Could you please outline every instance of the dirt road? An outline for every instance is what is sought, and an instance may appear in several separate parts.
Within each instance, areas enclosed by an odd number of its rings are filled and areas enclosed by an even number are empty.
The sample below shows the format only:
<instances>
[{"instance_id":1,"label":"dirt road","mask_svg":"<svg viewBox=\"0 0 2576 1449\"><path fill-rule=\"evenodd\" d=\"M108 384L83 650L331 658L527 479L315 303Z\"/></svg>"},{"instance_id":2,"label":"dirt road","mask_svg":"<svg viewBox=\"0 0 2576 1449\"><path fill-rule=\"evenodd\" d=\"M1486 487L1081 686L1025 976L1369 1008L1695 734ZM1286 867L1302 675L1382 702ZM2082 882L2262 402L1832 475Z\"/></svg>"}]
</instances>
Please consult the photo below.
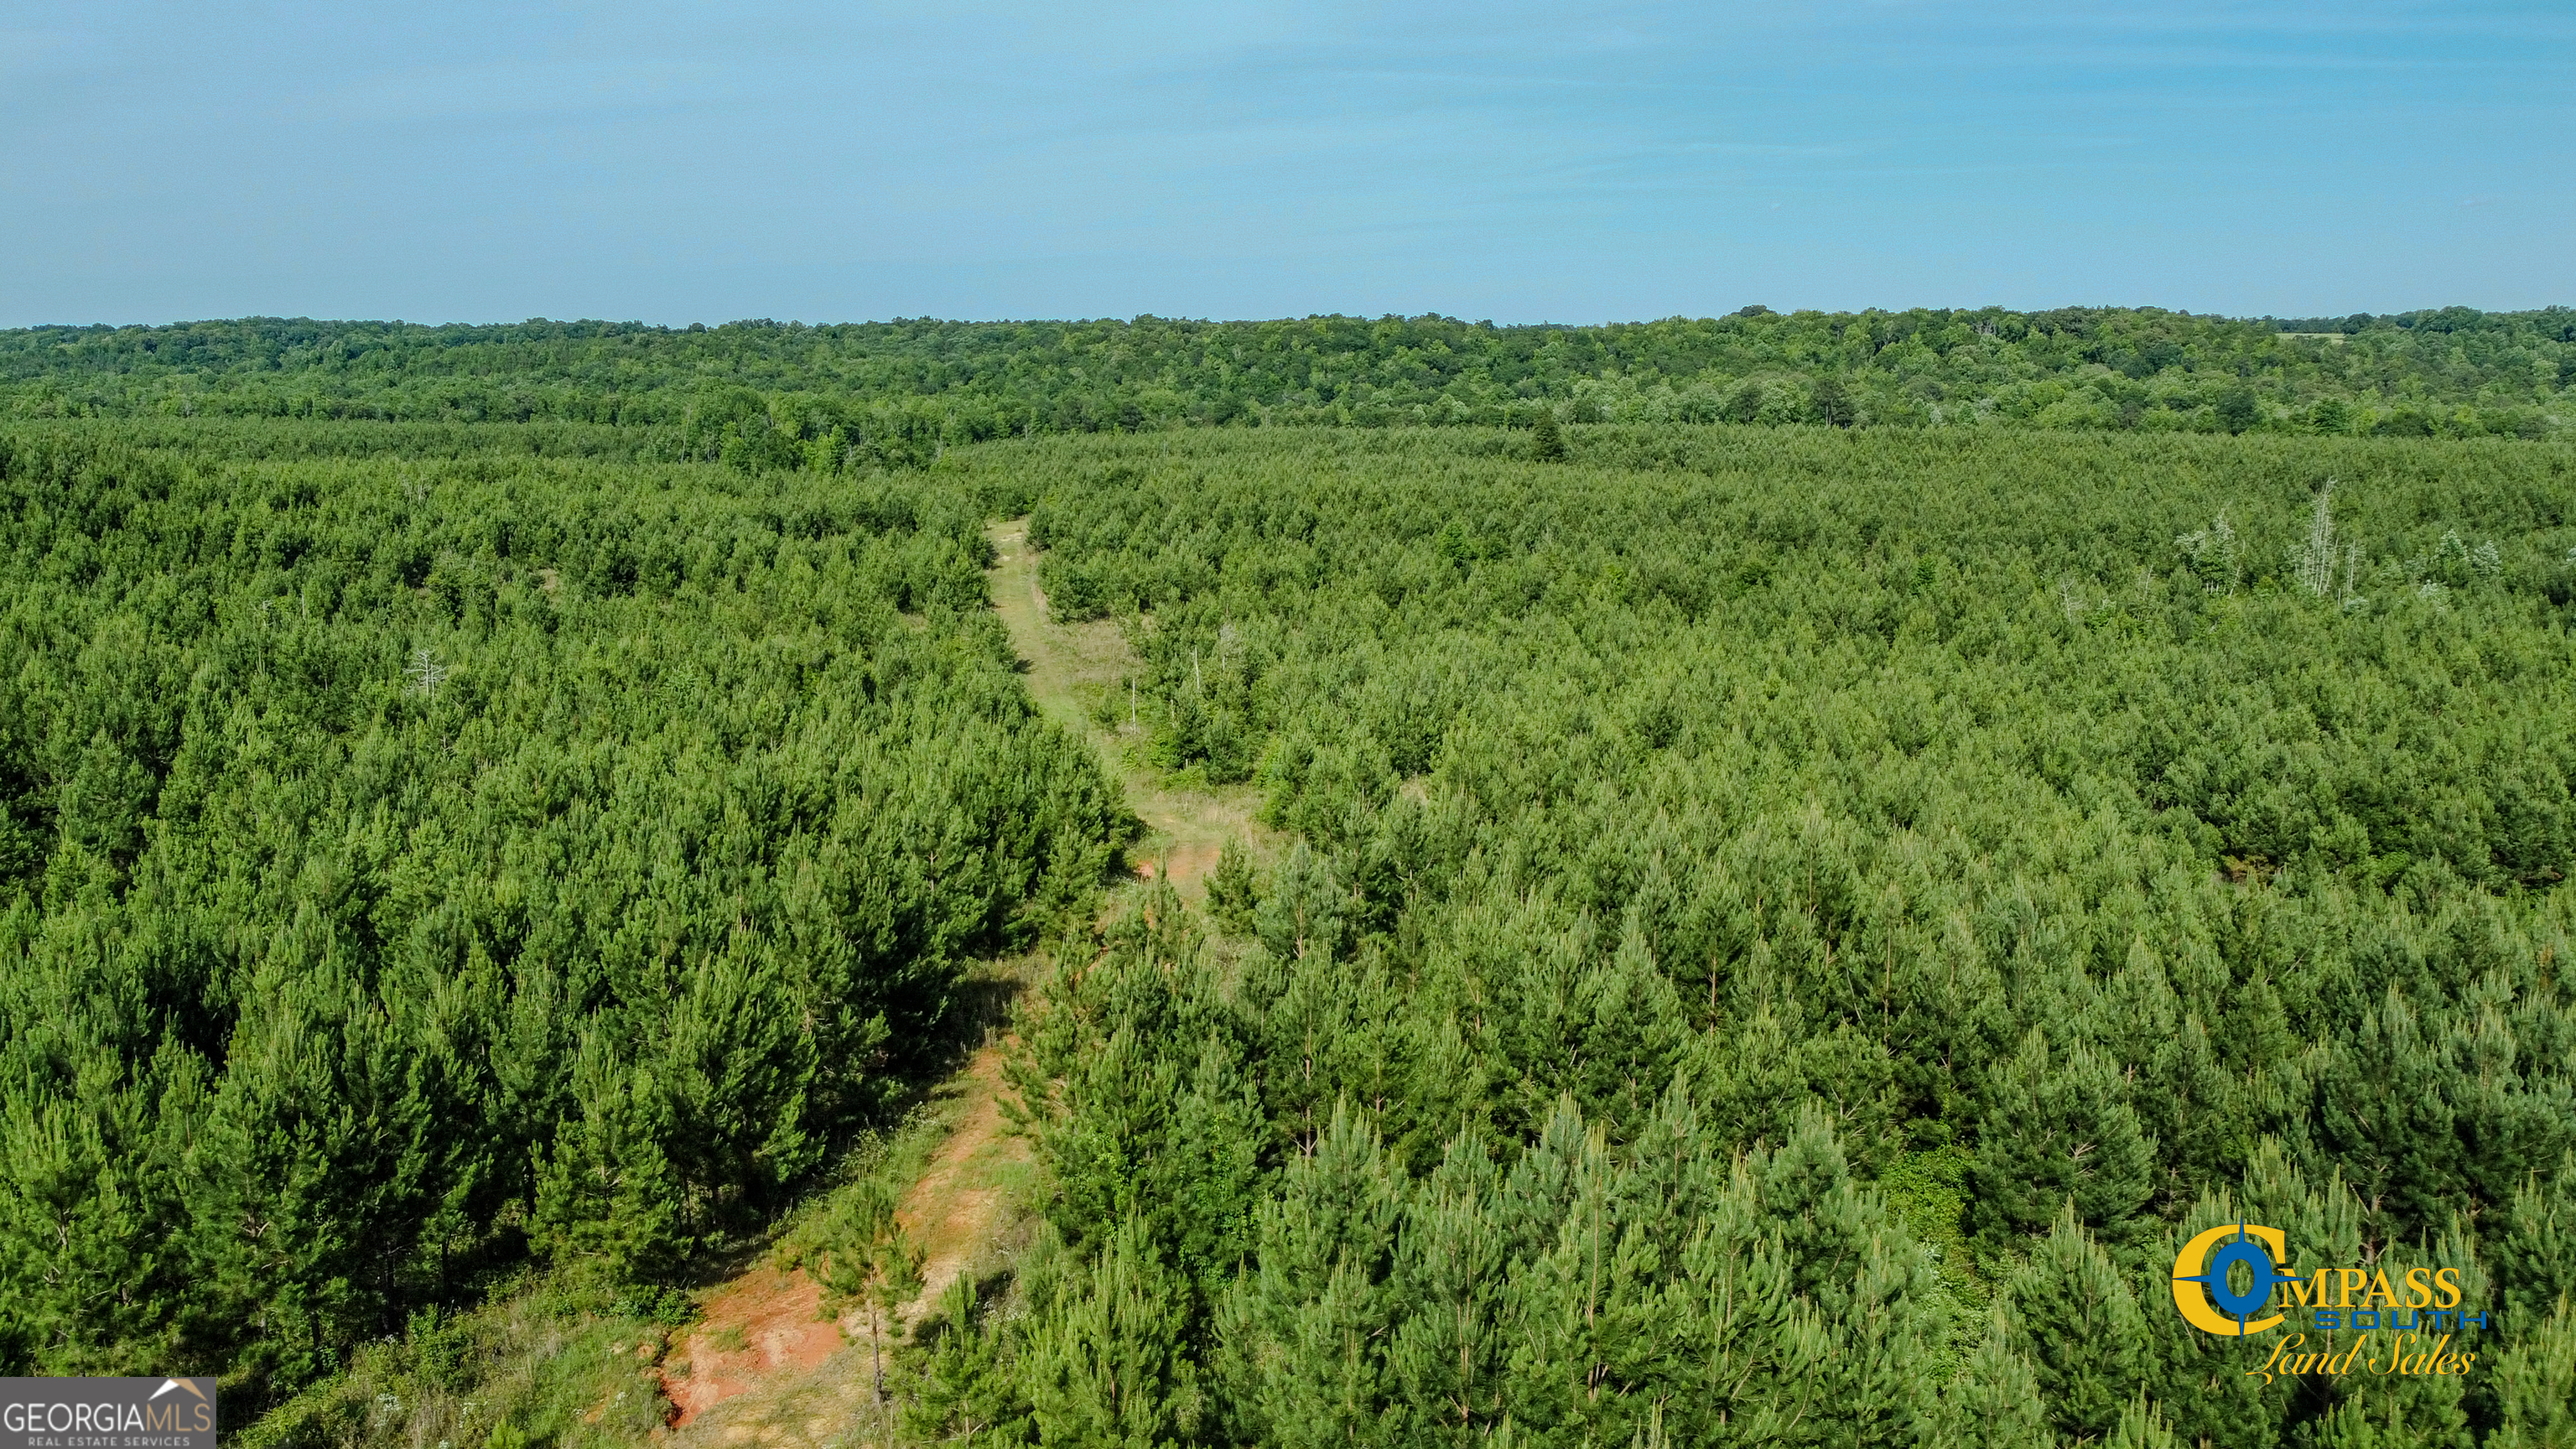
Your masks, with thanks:
<instances>
[{"instance_id":1,"label":"dirt road","mask_svg":"<svg viewBox=\"0 0 2576 1449\"><path fill-rule=\"evenodd\" d=\"M804 1272L762 1263L706 1296L700 1320L675 1337L664 1359L664 1389L676 1409L674 1449L755 1444L771 1449L808 1449L870 1442L888 1410L876 1401L871 1353L856 1314L836 1323L820 1317L820 1289ZM1238 838L1266 857L1276 838L1253 819L1260 795L1248 787L1198 788L1175 782L1141 762L1142 731L1098 722L1092 710L1124 687L1136 662L1115 623L1059 624L1048 618L1024 519L995 524L989 533L1000 557L990 576L993 602L1027 668L1025 684L1046 717L1089 742L1152 834L1133 853L1141 880L1166 872L1186 897L1198 898L1226 840ZM1002 1266L1019 1240L1037 1189L1027 1143L1007 1132L1001 1108L1006 1041L989 1043L933 1095L949 1128L926 1167L904 1194L896 1215L924 1255L924 1291L901 1317L916 1322L958 1276Z\"/></svg>"}]
</instances>

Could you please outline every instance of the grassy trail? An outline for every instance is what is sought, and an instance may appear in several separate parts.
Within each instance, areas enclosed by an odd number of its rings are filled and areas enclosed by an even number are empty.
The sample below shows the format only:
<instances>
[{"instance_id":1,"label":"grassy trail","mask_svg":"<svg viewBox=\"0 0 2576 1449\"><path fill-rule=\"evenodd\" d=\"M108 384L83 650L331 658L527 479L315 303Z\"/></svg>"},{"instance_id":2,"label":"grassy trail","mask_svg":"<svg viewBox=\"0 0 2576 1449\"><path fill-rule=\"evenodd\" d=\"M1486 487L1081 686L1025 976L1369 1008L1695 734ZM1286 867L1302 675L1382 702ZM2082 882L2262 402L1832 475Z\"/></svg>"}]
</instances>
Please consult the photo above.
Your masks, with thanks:
<instances>
[{"instance_id":1,"label":"grassy trail","mask_svg":"<svg viewBox=\"0 0 2576 1449\"><path fill-rule=\"evenodd\" d=\"M990 580L995 606L1027 668L1026 686L1048 719L1088 740L1151 834L1133 853L1144 879L1166 872L1186 897L1198 897L1225 841L1232 836L1265 856L1276 844L1276 836L1254 818L1263 797L1253 786L1210 786L1165 774L1140 760L1143 732L1128 724L1104 728L1093 715L1095 705L1117 699L1136 664L1117 625L1107 620L1067 625L1050 620L1037 578L1036 551L1028 545L1026 518L994 524L987 532L999 555Z\"/></svg>"},{"instance_id":2,"label":"grassy trail","mask_svg":"<svg viewBox=\"0 0 2576 1449\"><path fill-rule=\"evenodd\" d=\"M699 1321L675 1337L663 1386L680 1413L673 1449L750 1444L786 1449L872 1441L880 1421L866 1336L855 1312L836 1324L821 1318L819 1289L801 1269L782 1272L766 1260L708 1295ZM1106 622L1066 625L1049 620L1022 518L992 525L998 561L990 576L994 604L1026 666L1025 685L1047 718L1089 742L1151 833L1135 852L1138 883L1165 873L1184 894L1197 897L1229 836L1266 855L1277 838L1253 818L1261 796L1250 787L1211 788L1174 780L1138 760L1141 731L1098 724L1092 709L1119 688L1134 665L1118 626ZM923 1252L924 1291L901 1315L908 1324L927 1313L941 1291L963 1274L983 1275L1005 1263L1027 1224L1035 1187L1027 1143L1007 1131L1000 1108L1007 1040L994 1040L933 1094L941 1138L903 1196L897 1216Z\"/></svg>"}]
</instances>

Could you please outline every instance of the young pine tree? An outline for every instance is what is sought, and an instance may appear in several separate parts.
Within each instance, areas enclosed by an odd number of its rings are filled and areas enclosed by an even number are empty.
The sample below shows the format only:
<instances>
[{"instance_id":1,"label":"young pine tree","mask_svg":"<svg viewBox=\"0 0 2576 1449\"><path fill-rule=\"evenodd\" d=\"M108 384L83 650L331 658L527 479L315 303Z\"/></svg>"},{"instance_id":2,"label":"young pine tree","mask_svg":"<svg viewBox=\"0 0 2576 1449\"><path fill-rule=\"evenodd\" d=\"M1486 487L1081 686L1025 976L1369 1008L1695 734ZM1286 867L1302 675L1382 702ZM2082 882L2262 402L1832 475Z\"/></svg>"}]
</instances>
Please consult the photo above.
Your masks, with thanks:
<instances>
[{"instance_id":1,"label":"young pine tree","mask_svg":"<svg viewBox=\"0 0 2576 1449\"><path fill-rule=\"evenodd\" d=\"M2116 1245L2126 1243L2154 1185L2154 1145L2128 1100L2129 1087L2113 1065L2084 1044L2053 1053L2044 1030L2033 1027L2018 1053L1999 1068L1990 1083L1971 1175L1976 1191L1970 1207L1975 1228L1990 1242L2003 1243L2046 1226L2070 1199L2086 1228Z\"/></svg>"},{"instance_id":2,"label":"young pine tree","mask_svg":"<svg viewBox=\"0 0 2576 1449\"><path fill-rule=\"evenodd\" d=\"M1622 1125L1640 1121L1671 1080L1673 1064L1690 1031L1675 989L1654 962L1642 936L1632 923L1610 961L1587 969L1576 989L1581 1034L1572 1086L1589 1112L1606 1115Z\"/></svg>"},{"instance_id":3,"label":"young pine tree","mask_svg":"<svg viewBox=\"0 0 2576 1449\"><path fill-rule=\"evenodd\" d=\"M976 1285L963 1274L940 1295L935 1316L923 1325L924 1349L911 1380L912 1393L904 1410L904 1428L920 1440L972 1445L980 1433L998 1444L1024 1439L1029 1409L1012 1376L1000 1327L990 1323Z\"/></svg>"},{"instance_id":4,"label":"young pine tree","mask_svg":"<svg viewBox=\"0 0 2576 1449\"><path fill-rule=\"evenodd\" d=\"M1890 1215L1884 1199L1855 1179L1826 1109L1813 1103L1801 1110L1786 1145L1755 1164L1761 1229L1769 1253L1781 1262L1799 1306L1773 1332L1782 1364L1801 1364L1817 1395L1811 1411L1828 1442L1875 1443L1902 1437L1932 1405L1932 1346L1952 1334L1951 1304L1923 1250Z\"/></svg>"},{"instance_id":5,"label":"young pine tree","mask_svg":"<svg viewBox=\"0 0 2576 1449\"><path fill-rule=\"evenodd\" d=\"M1187 1282L1167 1268L1141 1223L1132 1219L1106 1234L1097 1257L1060 1286L1027 1334L1022 1376L1040 1444L1156 1445L1194 1440L1211 1410L1191 1343L1191 1295Z\"/></svg>"},{"instance_id":6,"label":"young pine tree","mask_svg":"<svg viewBox=\"0 0 2576 1449\"><path fill-rule=\"evenodd\" d=\"M2047 1407L2034 1366L2014 1347L2012 1322L2008 1311L2000 1304L1989 1315L1986 1333L1942 1391L1938 1403L1927 1420L1926 1442L1951 1449L2044 1449L2055 1442Z\"/></svg>"},{"instance_id":7,"label":"young pine tree","mask_svg":"<svg viewBox=\"0 0 2576 1449\"><path fill-rule=\"evenodd\" d=\"M2125 1405L2143 1389L2147 1373L2141 1359L2146 1326L2134 1294L2110 1258L2075 1219L2071 1204L2011 1283L2009 1344L2034 1369L2050 1423L2058 1434L2071 1439L2100 1439L2117 1428Z\"/></svg>"},{"instance_id":8,"label":"young pine tree","mask_svg":"<svg viewBox=\"0 0 2576 1449\"><path fill-rule=\"evenodd\" d=\"M2500 1224L2491 1222L2484 1230L2481 1255L2492 1273L2501 1303L2517 1331L2541 1322L2560 1299L2576 1294L2576 1158L2571 1158L2546 1177L2536 1173L2516 1192Z\"/></svg>"},{"instance_id":9,"label":"young pine tree","mask_svg":"<svg viewBox=\"0 0 2576 1449\"><path fill-rule=\"evenodd\" d=\"M2511 1344L2493 1363L2493 1389L2499 1420L2497 1431L2486 1442L2490 1449L2551 1449L2576 1444L2576 1301L2562 1296L2545 1319L2523 1321L2516 1329ZM2479 1367L2484 1368L2488 1359L2481 1353Z\"/></svg>"},{"instance_id":10,"label":"young pine tree","mask_svg":"<svg viewBox=\"0 0 2576 1449\"><path fill-rule=\"evenodd\" d=\"M1269 889L1257 900L1252 917L1256 935L1271 954L1284 961L1316 956L1331 957L1340 951L1345 932L1345 918L1351 909L1350 893L1329 857L1311 850L1299 840L1273 871Z\"/></svg>"},{"instance_id":11,"label":"young pine tree","mask_svg":"<svg viewBox=\"0 0 2576 1449\"><path fill-rule=\"evenodd\" d=\"M1494 1216L1502 1177L1480 1133L1467 1132L1450 1143L1438 1170L1408 1198L1393 1289L1408 1309L1395 1324L1386 1353L1389 1378L1418 1435L1428 1443L1475 1443L1497 1427L1505 1407L1505 1290L1509 1258L1503 1229Z\"/></svg>"},{"instance_id":12,"label":"young pine tree","mask_svg":"<svg viewBox=\"0 0 2576 1449\"><path fill-rule=\"evenodd\" d=\"M552 1257L596 1256L614 1278L629 1281L663 1281L684 1255L686 1246L679 1218L680 1187L661 1146L671 1126L650 1074L621 1064L612 1050L594 1040L586 1042L574 1065L574 1095L582 1114L559 1125L550 1148L539 1155L531 1237Z\"/></svg>"},{"instance_id":13,"label":"young pine tree","mask_svg":"<svg viewBox=\"0 0 2576 1449\"><path fill-rule=\"evenodd\" d=\"M1557 419L1552 409L1541 408L1534 424L1532 457L1536 460L1547 463L1565 462L1568 456L1568 451Z\"/></svg>"},{"instance_id":14,"label":"young pine tree","mask_svg":"<svg viewBox=\"0 0 2576 1449\"><path fill-rule=\"evenodd\" d=\"M1210 916L1227 935L1239 937L1250 936L1260 899L1255 872L1242 840L1230 838L1222 846L1218 862L1208 879L1207 903Z\"/></svg>"},{"instance_id":15,"label":"young pine tree","mask_svg":"<svg viewBox=\"0 0 2576 1449\"><path fill-rule=\"evenodd\" d=\"M2114 1432L2104 1441L2104 1449L2183 1449L2182 1443L2167 1422L2159 1405L2142 1394L2122 1407Z\"/></svg>"},{"instance_id":16,"label":"young pine tree","mask_svg":"<svg viewBox=\"0 0 2576 1449\"><path fill-rule=\"evenodd\" d=\"M920 1291L922 1255L895 1216L893 1192L872 1180L846 1194L815 1230L820 1246L809 1255L812 1272L822 1288L823 1312L836 1319L855 1307L867 1327L877 1405L887 1403L887 1339L898 1309Z\"/></svg>"},{"instance_id":17,"label":"young pine tree","mask_svg":"<svg viewBox=\"0 0 2576 1449\"><path fill-rule=\"evenodd\" d=\"M1611 1149L1604 1121L1582 1124L1563 1106L1537 1152L1552 1158L1539 1173L1515 1174L1514 1184L1533 1187L1523 1231L1543 1234L1544 1248L1521 1263L1507 1291L1514 1326L1509 1395L1512 1420L1553 1443L1615 1443L1636 1431L1644 1407L1651 1402L1670 1325L1658 1289L1658 1259L1642 1220L1658 1209L1633 1190L1625 1165Z\"/></svg>"},{"instance_id":18,"label":"young pine tree","mask_svg":"<svg viewBox=\"0 0 2576 1449\"><path fill-rule=\"evenodd\" d=\"M1322 1446L1387 1440L1400 1412L1389 1394L1384 1361L1390 1327L1402 1308L1389 1283L1406 1188L1400 1170L1389 1163L1366 1116L1339 1103L1313 1152L1290 1160L1276 1195L1257 1210L1256 1250L1219 1309L1221 1392L1260 1442L1285 1446Z\"/></svg>"}]
</instances>

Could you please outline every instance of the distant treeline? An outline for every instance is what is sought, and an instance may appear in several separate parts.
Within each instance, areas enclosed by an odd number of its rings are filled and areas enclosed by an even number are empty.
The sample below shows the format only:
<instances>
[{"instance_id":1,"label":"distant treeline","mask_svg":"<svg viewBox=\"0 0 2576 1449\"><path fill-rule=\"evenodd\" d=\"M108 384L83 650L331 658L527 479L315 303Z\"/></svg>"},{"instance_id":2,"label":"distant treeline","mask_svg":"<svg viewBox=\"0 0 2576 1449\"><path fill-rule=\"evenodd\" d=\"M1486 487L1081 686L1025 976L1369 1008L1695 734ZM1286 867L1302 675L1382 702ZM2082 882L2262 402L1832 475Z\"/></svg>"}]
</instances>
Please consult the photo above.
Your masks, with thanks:
<instances>
[{"instance_id":1,"label":"distant treeline","mask_svg":"<svg viewBox=\"0 0 2576 1449\"><path fill-rule=\"evenodd\" d=\"M304 418L408 423L579 423L652 431L650 456L729 461L748 469L918 465L952 444L1015 436L1211 426L1403 426L1581 421L1934 426L2533 437L2576 424L2576 308L2488 314L2465 308L2336 319L2232 319L2147 308L1777 313L1751 306L1727 317L1593 326L1499 326L1436 316L1255 321L897 322L820 326L762 320L680 329L594 321L442 326L259 318L150 327L47 327L0 332L0 417Z\"/></svg>"}]
</instances>

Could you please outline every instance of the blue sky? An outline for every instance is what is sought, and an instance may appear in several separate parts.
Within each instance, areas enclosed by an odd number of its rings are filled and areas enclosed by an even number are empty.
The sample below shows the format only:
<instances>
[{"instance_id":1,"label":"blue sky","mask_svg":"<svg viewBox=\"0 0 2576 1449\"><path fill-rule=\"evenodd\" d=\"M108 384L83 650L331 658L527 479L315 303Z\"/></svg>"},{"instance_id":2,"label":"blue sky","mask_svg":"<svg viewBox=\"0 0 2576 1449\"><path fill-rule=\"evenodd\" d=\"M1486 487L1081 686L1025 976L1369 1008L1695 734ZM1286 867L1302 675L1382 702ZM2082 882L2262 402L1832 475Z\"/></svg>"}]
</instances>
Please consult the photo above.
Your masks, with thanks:
<instances>
[{"instance_id":1,"label":"blue sky","mask_svg":"<svg viewBox=\"0 0 2576 1449\"><path fill-rule=\"evenodd\" d=\"M0 4L0 325L268 314L445 320L1177 316L1423 313L1581 322L1773 308L2118 303L2280 316L2576 301L2576 6L2553 4L1772 4L1194 5L482 3Z\"/></svg>"}]
</instances>

